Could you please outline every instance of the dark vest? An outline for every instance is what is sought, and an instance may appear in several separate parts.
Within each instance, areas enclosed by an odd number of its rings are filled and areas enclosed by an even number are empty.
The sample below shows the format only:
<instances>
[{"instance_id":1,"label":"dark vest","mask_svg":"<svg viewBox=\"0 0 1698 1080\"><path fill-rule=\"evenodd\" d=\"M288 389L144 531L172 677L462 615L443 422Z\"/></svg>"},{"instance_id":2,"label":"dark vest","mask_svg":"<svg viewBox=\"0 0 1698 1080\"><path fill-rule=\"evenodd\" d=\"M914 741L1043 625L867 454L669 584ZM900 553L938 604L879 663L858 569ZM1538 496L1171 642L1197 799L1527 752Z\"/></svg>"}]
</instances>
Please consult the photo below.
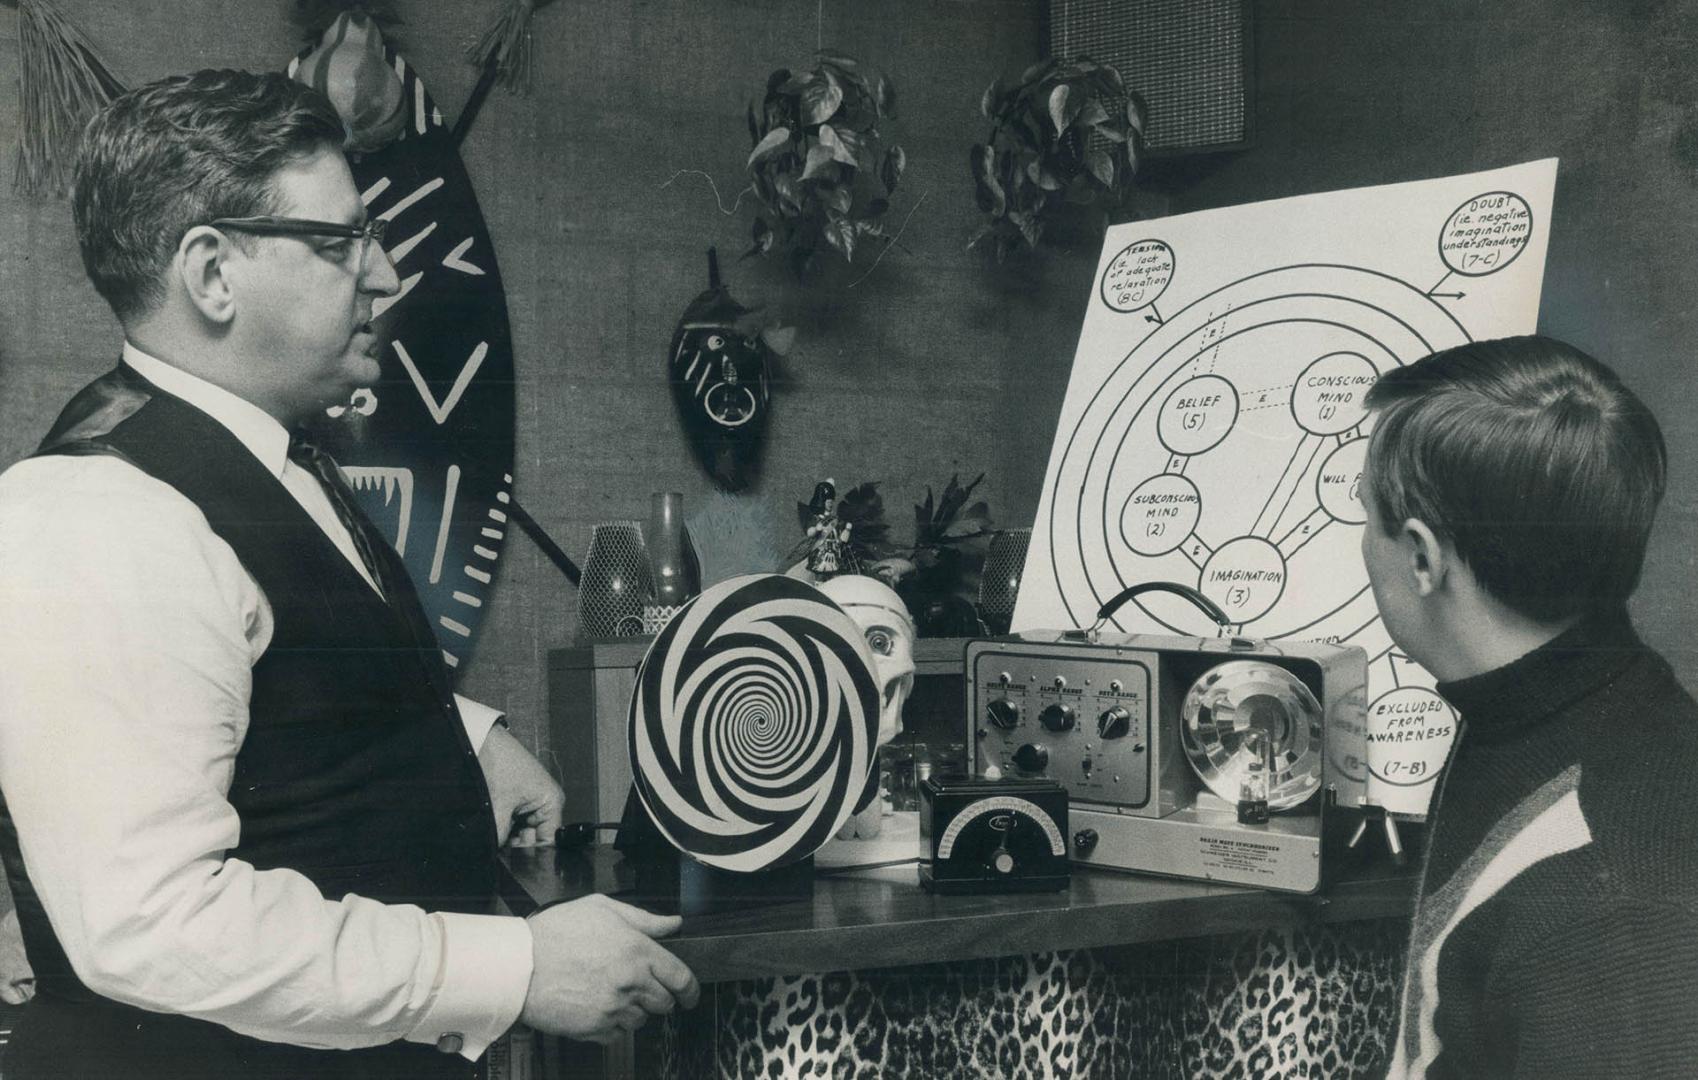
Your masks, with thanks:
<instances>
[{"instance_id":1,"label":"dark vest","mask_svg":"<svg viewBox=\"0 0 1698 1080\"><path fill-rule=\"evenodd\" d=\"M425 614L410 586L383 602L275 477L223 425L122 367L80 391L62 413L39 454L116 454L177 490L203 511L213 531L228 543L270 602L275 618L274 638L254 668L248 732L236 758L229 799L241 819L240 843L226 854L261 869L286 868L301 872L332 901L350 895L443 911L488 912L495 887L497 838L485 782L453 699L451 680ZM95 995L74 974L29 880L9 813L0 806L0 846L39 990L5 1060L6 1080L38 1075L285 1076L456 1076L466 1063L422 1045L400 1043L370 1051L312 1051L240 1037L217 1024L134 1009ZM397 582L408 580L392 548L379 544Z\"/></svg>"}]
</instances>

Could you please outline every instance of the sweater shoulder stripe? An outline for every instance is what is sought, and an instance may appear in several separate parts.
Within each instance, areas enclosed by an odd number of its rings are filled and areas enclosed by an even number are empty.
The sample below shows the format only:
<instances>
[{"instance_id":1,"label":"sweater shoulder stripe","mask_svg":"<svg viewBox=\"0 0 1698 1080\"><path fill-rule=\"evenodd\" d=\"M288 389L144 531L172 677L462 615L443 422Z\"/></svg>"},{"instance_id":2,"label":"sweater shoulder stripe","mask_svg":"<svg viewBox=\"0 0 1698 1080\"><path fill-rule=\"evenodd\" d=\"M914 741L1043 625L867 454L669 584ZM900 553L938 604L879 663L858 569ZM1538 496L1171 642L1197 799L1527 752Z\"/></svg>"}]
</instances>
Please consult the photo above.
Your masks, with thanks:
<instances>
[{"instance_id":1,"label":"sweater shoulder stripe","mask_svg":"<svg viewBox=\"0 0 1698 1080\"><path fill-rule=\"evenodd\" d=\"M1456 926L1534 864L1592 843L1592 835L1579 801L1580 767L1575 764L1546 783L1501 818L1474 852L1443 887L1422 898L1416 915L1405 988L1402 1028L1389 1078L1423 1078L1442 1049L1434 1024L1438 1003L1438 973L1440 953Z\"/></svg>"}]
</instances>

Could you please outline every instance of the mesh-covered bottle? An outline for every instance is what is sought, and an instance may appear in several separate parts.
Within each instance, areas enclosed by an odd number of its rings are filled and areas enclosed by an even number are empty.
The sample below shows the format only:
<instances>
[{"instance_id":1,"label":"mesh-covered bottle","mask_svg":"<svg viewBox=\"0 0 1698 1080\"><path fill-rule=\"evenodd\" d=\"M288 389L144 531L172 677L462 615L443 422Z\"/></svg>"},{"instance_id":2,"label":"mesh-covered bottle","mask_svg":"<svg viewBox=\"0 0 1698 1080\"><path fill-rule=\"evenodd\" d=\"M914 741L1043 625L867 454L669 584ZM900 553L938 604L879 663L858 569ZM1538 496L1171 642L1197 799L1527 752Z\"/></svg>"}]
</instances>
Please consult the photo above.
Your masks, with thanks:
<instances>
[{"instance_id":1,"label":"mesh-covered bottle","mask_svg":"<svg viewBox=\"0 0 1698 1080\"><path fill-rule=\"evenodd\" d=\"M643 632L643 612L651 591L650 571L642 530L637 521L617 521L595 525L584 566L580 588L580 623L584 636L591 638L631 636Z\"/></svg>"}]
</instances>

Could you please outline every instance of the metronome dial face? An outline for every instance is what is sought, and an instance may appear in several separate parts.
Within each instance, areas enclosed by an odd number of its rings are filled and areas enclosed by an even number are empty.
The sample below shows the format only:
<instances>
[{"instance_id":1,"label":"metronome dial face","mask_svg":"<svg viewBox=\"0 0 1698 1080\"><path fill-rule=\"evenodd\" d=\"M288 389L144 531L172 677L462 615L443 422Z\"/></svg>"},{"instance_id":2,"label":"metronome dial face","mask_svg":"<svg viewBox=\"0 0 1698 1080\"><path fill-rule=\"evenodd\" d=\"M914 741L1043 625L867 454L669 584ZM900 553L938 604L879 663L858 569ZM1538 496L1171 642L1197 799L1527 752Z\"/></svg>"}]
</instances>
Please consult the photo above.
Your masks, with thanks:
<instances>
[{"instance_id":1,"label":"metronome dial face","mask_svg":"<svg viewBox=\"0 0 1698 1080\"><path fill-rule=\"evenodd\" d=\"M991 796L968 804L944 828L937 845L936 858L938 862L953 862L984 866L999 873L1011 874L1019 867L1049 855L1063 858L1066 853L1065 841L1057 824L1044 810L1028 800L1012 796Z\"/></svg>"},{"instance_id":2,"label":"metronome dial face","mask_svg":"<svg viewBox=\"0 0 1698 1080\"><path fill-rule=\"evenodd\" d=\"M1265 733L1273 751L1272 769L1268 779L1270 809L1289 809L1306 801L1321 785L1322 719L1321 707L1307 686L1288 670L1261 661L1241 660L1220 664L1203 674L1187 692L1181 711L1181 734L1185 753L1198 777L1216 795L1232 803L1237 801L1241 782L1252 758L1244 736L1253 729Z\"/></svg>"}]
</instances>

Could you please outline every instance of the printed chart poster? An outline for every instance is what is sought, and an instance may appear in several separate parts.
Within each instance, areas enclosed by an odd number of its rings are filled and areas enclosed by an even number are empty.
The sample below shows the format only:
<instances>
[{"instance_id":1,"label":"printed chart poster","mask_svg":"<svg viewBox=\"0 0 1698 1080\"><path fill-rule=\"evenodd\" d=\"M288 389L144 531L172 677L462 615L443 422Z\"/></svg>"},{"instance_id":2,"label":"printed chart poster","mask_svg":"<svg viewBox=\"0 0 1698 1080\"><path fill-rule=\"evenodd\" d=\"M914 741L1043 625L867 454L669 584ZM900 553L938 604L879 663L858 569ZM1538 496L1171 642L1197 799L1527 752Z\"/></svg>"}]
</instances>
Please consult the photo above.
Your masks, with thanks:
<instances>
[{"instance_id":1,"label":"printed chart poster","mask_svg":"<svg viewBox=\"0 0 1698 1080\"><path fill-rule=\"evenodd\" d=\"M1557 163L1552 159L1483 173L1278 200L1116 226L1107 233L1049 464L1013 623L1014 630L1090 627L1100 606L1130 584L1161 580L1196 586L1234 619L1233 631L1256 638L1325 640L1359 646L1369 655L1367 800L1402 813L1424 814L1456 726L1453 711L1432 690L1434 679L1395 649L1377 613L1359 551L1365 515L1358 488L1370 422L1363 397L1380 373L1459 343L1535 331ZM1212 636L1217 630L1209 619L1177 595L1157 594L1129 602L1111 621L1121 631Z\"/></svg>"}]
</instances>

